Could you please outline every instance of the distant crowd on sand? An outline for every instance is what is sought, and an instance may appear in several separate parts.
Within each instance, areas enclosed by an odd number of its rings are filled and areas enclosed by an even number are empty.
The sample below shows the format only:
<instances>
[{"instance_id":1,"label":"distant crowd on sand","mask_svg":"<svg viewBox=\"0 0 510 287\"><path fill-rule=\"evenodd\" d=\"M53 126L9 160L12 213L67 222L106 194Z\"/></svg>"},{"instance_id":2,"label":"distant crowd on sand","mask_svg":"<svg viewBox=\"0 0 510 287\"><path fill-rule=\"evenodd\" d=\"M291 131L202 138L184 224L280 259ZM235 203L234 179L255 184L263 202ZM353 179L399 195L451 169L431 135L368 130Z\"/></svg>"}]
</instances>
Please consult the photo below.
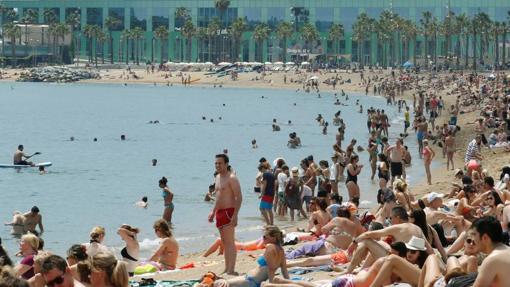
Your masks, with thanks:
<instances>
[{"instance_id":1,"label":"distant crowd on sand","mask_svg":"<svg viewBox=\"0 0 510 287\"><path fill-rule=\"evenodd\" d=\"M510 263L510 255L508 230L510 217L510 166L493 167L486 157L495 152L505 155L508 150L510 83L502 72L489 77L475 74L450 73L437 76L394 70L391 75L372 77L359 73L367 89L376 88L387 100L388 105L395 105L404 118L403 126L394 126L384 111L371 108L366 109L368 142L359 144L355 138L345 143L345 134L348 124L338 112L331 121L338 131L332 146L331 158L316 160L313 155L306 156L298 163L291 163L280 157L271 162L264 158L260 159L253 190L259 197L259 209L265 225L260 238L245 242L236 241L235 233L243 200L240 183L227 151L215 156L215 180L205 197L214 202L207 220L217 227L221 237L213 242L203 256L218 252L224 256L223 276L208 272L198 279L197 286L335 286L384 286L399 282L403 286L510 286L510 279L505 274ZM15 263L4 249L0 247L0 286L104 286L127 287L129 275L145 274L188 267L178 265L179 246L171 230L172 215L175 208L174 197L179 195L170 189L168 179L163 176L158 183L164 200L163 215L151 226L161 242L150 258L144 260L139 256L138 228L125 224L118 227L117 234L126 243L118 258L104 243L106 230L99 226L93 228L88 242L71 246L65 255L54 255L42 240L42 216L36 206L27 214L16 213L11 223L14 232L21 234L19 255L22 261ZM436 190L429 166L436 155L446 159L448 172L452 174L452 187L447 190ZM422 163L430 189L422 196L414 195L406 179L406 171L412 163L416 166ZM357 183L361 180L376 180L379 188L376 199L379 204L374 212L360 210L359 205L362 191ZM474 125L472 139L464 148L454 139L461 128L458 124L464 114L480 113L479 119L465 126ZM261 250L250 271L241 275L236 272L237 253L241 250L249 252ZM295 269L332 272L329 280L290 280L289 274ZM274 222L275 216L309 222L305 229L282 231ZM369 152L370 178L362 178L359 153ZM417 140L420 159L412 159L406 143ZM314 120L323 131L328 121L321 115ZM412 104L400 98L404 92L413 94ZM402 133L400 137L389 140L390 128ZM454 161L464 158L464 165L455 169ZM148 206L146 197L138 206ZM340 95L342 101L347 101L348 95ZM490 174L488 170L501 170L496 174Z\"/></svg>"}]
</instances>

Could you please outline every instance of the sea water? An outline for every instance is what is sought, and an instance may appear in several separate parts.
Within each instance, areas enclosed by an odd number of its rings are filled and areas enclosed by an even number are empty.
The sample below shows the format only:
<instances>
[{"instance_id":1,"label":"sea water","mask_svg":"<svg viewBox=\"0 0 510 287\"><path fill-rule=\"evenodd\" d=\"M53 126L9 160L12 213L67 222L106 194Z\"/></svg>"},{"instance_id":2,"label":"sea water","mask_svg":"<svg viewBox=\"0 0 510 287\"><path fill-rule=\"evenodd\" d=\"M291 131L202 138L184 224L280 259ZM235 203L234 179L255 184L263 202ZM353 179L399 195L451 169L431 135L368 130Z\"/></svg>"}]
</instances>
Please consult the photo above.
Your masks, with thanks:
<instances>
[{"instance_id":1,"label":"sea water","mask_svg":"<svg viewBox=\"0 0 510 287\"><path fill-rule=\"evenodd\" d=\"M46 174L40 176L36 169L26 169L19 172L12 169L0 169L0 221L10 221L13 210L27 212L34 204L39 207L43 217L45 248L61 255L73 244L87 242L90 229L97 224L106 228L105 244L118 250L124 245L115 231L123 223L142 229L138 237L141 242L142 257L147 257L158 244L152 225L163 213L163 199L157 181L163 176L168 177L168 185L174 193L173 233L179 242L182 254L203 250L219 235L215 226L206 220L213 204L204 202L204 196L214 179L214 155L228 148L231 164L240 180L243 197L236 236L240 241L258 238L263 224L258 208L258 196L253 190L259 158L264 157L271 161L282 156L290 167L298 166L301 159L312 154L316 162L323 159L330 161L337 127L332 125L333 114L339 110L347 126L344 146L354 137L362 147L367 145L366 109L371 106L385 110L391 120L390 143L403 131L403 116L393 106L387 106L383 98L350 93L348 101L340 97L347 106L334 105L334 93L308 94L284 90L198 87L189 88L145 85L89 84L12 83L0 83L0 163L11 163L13 154L19 144L24 144L27 155L37 151L43 153L33 158L35 162L54 162ZM360 163L365 165L358 180L361 190L362 208L376 205L377 181L371 182L367 152L360 152ZM416 142L414 134L411 130L406 142L413 155L414 165L407 171L412 183L417 183L424 174L423 166L416 153ZM5 226L0 231L3 243L12 256L18 249L18 240L9 234L9 227ZM286 143L290 132L296 132L304 145L296 150L287 148ZM322 128L315 120L319 112L330 124L327 135L322 135ZM148 196L148 209L138 208L133 204L143 196ZM273 132L270 124L275 117L282 128L280 132ZM348 199L344 184L340 183L340 193ZM363 115L358 112L357 99L364 108ZM257 139L258 149L252 149L251 139ZM279 226L290 226L289 221L276 221ZM157 166L150 165L153 158L158 160ZM123 133L126 137L125 142L119 139ZM160 124L147 124L157 119Z\"/></svg>"}]
</instances>

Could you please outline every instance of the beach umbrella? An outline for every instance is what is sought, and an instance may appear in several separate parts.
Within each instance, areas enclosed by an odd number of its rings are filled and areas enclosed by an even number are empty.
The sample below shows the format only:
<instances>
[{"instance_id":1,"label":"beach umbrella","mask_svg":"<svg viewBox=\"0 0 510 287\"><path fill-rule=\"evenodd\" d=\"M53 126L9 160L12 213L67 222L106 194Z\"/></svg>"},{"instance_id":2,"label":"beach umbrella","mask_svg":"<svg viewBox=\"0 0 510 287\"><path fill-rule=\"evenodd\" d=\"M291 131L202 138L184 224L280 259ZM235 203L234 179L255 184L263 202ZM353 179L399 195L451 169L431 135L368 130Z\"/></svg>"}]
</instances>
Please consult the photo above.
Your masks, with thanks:
<instances>
[{"instance_id":1,"label":"beach umbrella","mask_svg":"<svg viewBox=\"0 0 510 287\"><path fill-rule=\"evenodd\" d=\"M414 66L412 62L408 61L406 61L402 66L405 68L409 68Z\"/></svg>"},{"instance_id":2,"label":"beach umbrella","mask_svg":"<svg viewBox=\"0 0 510 287\"><path fill-rule=\"evenodd\" d=\"M222 66L232 65L232 63L228 62L221 62L217 65Z\"/></svg>"},{"instance_id":3,"label":"beach umbrella","mask_svg":"<svg viewBox=\"0 0 510 287\"><path fill-rule=\"evenodd\" d=\"M310 65L310 63L305 61L306 62L302 62L301 65Z\"/></svg>"},{"instance_id":4,"label":"beach umbrella","mask_svg":"<svg viewBox=\"0 0 510 287\"><path fill-rule=\"evenodd\" d=\"M313 76L311 77L306 81L316 80L319 80L319 77L317 76Z\"/></svg>"},{"instance_id":5,"label":"beach umbrella","mask_svg":"<svg viewBox=\"0 0 510 287\"><path fill-rule=\"evenodd\" d=\"M205 62L204 65L215 65L211 62Z\"/></svg>"},{"instance_id":6,"label":"beach umbrella","mask_svg":"<svg viewBox=\"0 0 510 287\"><path fill-rule=\"evenodd\" d=\"M255 65L262 65L262 63L258 62L253 62L250 64Z\"/></svg>"},{"instance_id":7,"label":"beach umbrella","mask_svg":"<svg viewBox=\"0 0 510 287\"><path fill-rule=\"evenodd\" d=\"M284 63L287 65L295 65L295 63L291 61Z\"/></svg>"},{"instance_id":8,"label":"beach umbrella","mask_svg":"<svg viewBox=\"0 0 510 287\"><path fill-rule=\"evenodd\" d=\"M275 61L274 65L283 65L284 63L280 61L276 62Z\"/></svg>"},{"instance_id":9,"label":"beach umbrella","mask_svg":"<svg viewBox=\"0 0 510 287\"><path fill-rule=\"evenodd\" d=\"M264 65L272 65L272 63L270 62L265 62Z\"/></svg>"}]
</instances>

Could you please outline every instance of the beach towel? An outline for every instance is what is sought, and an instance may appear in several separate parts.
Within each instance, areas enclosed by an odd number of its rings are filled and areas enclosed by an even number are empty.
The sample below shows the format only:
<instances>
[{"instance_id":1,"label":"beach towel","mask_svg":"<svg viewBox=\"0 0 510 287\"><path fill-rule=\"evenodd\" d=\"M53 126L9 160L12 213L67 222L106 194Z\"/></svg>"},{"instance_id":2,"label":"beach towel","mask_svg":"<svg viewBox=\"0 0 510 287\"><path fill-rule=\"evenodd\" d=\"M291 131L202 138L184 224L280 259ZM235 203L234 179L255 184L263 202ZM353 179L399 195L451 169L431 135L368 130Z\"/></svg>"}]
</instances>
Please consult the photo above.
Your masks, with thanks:
<instances>
[{"instance_id":1,"label":"beach towel","mask_svg":"<svg viewBox=\"0 0 510 287\"><path fill-rule=\"evenodd\" d=\"M143 282L130 281L129 283L131 287L136 287L140 286L147 287L191 287L196 284L200 282L199 280L190 280L176 281L162 280L164 281L153 282L147 281L147 284L139 284Z\"/></svg>"},{"instance_id":2,"label":"beach towel","mask_svg":"<svg viewBox=\"0 0 510 287\"><path fill-rule=\"evenodd\" d=\"M287 271L291 274L297 275L301 275L314 272L331 272L332 270L330 266L328 265L321 265L323 266L307 267L293 268Z\"/></svg>"},{"instance_id":3,"label":"beach towel","mask_svg":"<svg viewBox=\"0 0 510 287\"><path fill-rule=\"evenodd\" d=\"M315 256L324 245L325 243L325 238L321 238L313 242L307 243L300 247L292 251L286 253L286 258L289 259L294 259L309 255Z\"/></svg>"}]
</instances>

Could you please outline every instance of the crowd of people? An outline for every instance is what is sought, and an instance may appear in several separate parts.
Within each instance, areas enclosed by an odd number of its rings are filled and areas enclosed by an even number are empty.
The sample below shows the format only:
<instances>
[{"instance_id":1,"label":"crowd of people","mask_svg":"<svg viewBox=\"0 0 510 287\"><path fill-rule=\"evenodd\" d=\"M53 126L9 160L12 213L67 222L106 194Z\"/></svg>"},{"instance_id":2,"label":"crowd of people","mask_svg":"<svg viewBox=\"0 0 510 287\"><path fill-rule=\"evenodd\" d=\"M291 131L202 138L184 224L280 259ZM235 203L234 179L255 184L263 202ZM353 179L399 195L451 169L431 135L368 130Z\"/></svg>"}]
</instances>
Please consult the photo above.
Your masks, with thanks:
<instances>
[{"instance_id":1,"label":"crowd of people","mask_svg":"<svg viewBox=\"0 0 510 287\"><path fill-rule=\"evenodd\" d=\"M360 72L363 86L387 98L388 104L397 105L404 118L403 127L393 127L384 109L366 108L368 140L364 145L351 138L345 145L346 122L338 111L331 122L338 128L330 159L315 160L313 154L292 165L280 157L272 164L265 158L260 158L254 188L260 199L259 209L265 225L261 238L247 242L237 242L235 233L243 200L240 184L226 151L215 156L215 180L206 197L215 202L207 220L215 223L220 235L203 256L208 256L217 251L224 256L226 280L205 274L201 286L322 286L322 281L289 280L289 270L295 267L329 266L335 277L327 283L334 287L385 286L397 282L417 286L510 286L510 279L504 276L510 257L508 229L510 217L510 167L493 167L485 160L483 148L493 153L498 149L506 153L510 125L509 106L510 82L502 73L490 78L482 75L454 73L437 76L392 71L391 75L369 77ZM118 227L117 234L125 244L117 259L111 248L104 245L106 230L98 225L91 230L89 242L72 245L64 257L45 249L43 238L44 229L39 209L35 206L27 213L15 213L11 222L12 233L21 237L17 264L0 244L0 286L103 286L126 287L131 275L177 269L180 246L172 233L173 193L163 176L159 181L164 201L163 215L153 225L154 233L161 243L147 260L140 258L140 246L137 238L138 228L125 224ZM446 170L454 170L455 155L459 150L456 137L461 129L459 125L460 115L480 111L480 118L474 122L473 139L466 147L463 168L455 169L452 190L432 190L421 196L410 192L406 177L406 170L413 159L406 143L414 139L410 135L414 132L428 185L433 186L431 166L433 159L441 155L446 161ZM378 180L377 207L372 211L362 211L359 205L362 191L358 183L362 168L359 153L368 152L372 180ZM239 250L250 251L263 250L253 269L240 277L236 270L236 258ZM293 232L280 230L274 218L288 217L291 221L306 220L306 226ZM294 132L289 139L289 148L299 148L300 140ZM328 121L320 115L316 120L326 134ZM390 140L389 127L403 131L399 137ZM502 169L499 180L487 171L492 168ZM413 93L412 104L400 98L405 92ZM20 146L18 156L20 161L28 159ZM279 126L274 122L272 131L279 131ZM287 244L299 244L290 250ZM442 125L436 123L446 117ZM140 206L147 206L147 198ZM444 99L438 92L448 95ZM341 97L349 97L342 91ZM312 88L319 89L317 82Z\"/></svg>"}]
</instances>

